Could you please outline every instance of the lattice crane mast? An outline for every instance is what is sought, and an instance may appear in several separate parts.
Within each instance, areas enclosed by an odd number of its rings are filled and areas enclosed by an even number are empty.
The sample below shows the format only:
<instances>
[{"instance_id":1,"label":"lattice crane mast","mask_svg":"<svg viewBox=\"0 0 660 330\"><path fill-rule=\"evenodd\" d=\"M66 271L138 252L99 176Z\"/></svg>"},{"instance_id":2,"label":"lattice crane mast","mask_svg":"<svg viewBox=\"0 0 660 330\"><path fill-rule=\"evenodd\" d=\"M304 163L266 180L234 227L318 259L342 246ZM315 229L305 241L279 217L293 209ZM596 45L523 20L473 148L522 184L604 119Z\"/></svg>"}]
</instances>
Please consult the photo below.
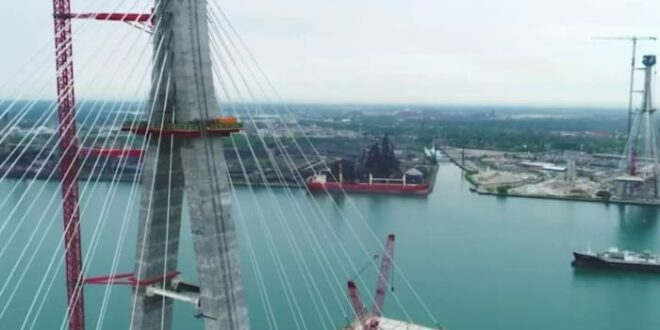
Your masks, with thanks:
<instances>
[{"instance_id":1,"label":"lattice crane mast","mask_svg":"<svg viewBox=\"0 0 660 330\"><path fill-rule=\"evenodd\" d=\"M61 137L59 145L61 152L60 172L63 208L63 215L65 246L66 275L68 308L67 312L69 330L84 330L84 296L82 287L79 283L82 276L82 256L78 184L79 166L77 158L81 150L78 141L76 123L76 104L74 79L72 19L91 19L126 22L130 24L149 24L152 19L152 14L93 13L89 14L75 14L71 12L71 0L53 0L53 10L56 58L59 131Z\"/></svg>"}]
</instances>

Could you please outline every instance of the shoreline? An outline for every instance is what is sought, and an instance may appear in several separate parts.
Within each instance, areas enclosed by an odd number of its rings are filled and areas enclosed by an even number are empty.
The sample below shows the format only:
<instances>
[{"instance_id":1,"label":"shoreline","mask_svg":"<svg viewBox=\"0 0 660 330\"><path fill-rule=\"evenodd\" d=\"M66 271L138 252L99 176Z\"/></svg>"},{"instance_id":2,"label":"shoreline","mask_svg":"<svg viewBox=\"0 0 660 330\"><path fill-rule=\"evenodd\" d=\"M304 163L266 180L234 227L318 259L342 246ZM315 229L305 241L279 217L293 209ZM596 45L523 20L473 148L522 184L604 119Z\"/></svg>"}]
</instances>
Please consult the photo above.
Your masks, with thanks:
<instances>
[{"instance_id":1,"label":"shoreline","mask_svg":"<svg viewBox=\"0 0 660 330\"><path fill-rule=\"evenodd\" d=\"M473 191L479 195L483 195L504 198L508 197L519 198L537 199L556 200L565 201L584 202L604 204L626 205L649 206L660 206L660 202L630 201L613 199L607 200L574 196L564 196L542 195L529 195L512 193L500 194L487 191L480 188L477 188Z\"/></svg>"},{"instance_id":2,"label":"shoreline","mask_svg":"<svg viewBox=\"0 0 660 330\"><path fill-rule=\"evenodd\" d=\"M650 206L660 206L660 201L656 202L652 201L635 200L607 199L607 200L595 198L574 196L544 195L537 195L514 193L510 193L502 194L486 190L473 180L468 174L474 173L474 169L469 169L447 153L444 153L450 161L461 170L467 181L473 186L469 189L479 195L492 196L502 198L510 197L517 198L540 199L565 201L582 202L606 204L625 205Z\"/></svg>"}]
</instances>

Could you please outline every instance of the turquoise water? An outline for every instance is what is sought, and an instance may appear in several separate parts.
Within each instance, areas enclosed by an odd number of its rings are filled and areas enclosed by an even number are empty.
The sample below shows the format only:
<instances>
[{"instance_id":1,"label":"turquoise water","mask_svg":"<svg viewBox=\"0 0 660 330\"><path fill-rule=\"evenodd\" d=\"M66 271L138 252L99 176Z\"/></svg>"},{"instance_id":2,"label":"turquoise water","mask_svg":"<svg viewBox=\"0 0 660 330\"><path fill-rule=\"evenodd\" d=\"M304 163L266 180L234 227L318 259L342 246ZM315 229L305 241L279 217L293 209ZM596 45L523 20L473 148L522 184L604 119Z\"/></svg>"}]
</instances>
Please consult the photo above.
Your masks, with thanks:
<instances>
[{"instance_id":1,"label":"turquoise water","mask_svg":"<svg viewBox=\"0 0 660 330\"><path fill-rule=\"evenodd\" d=\"M660 276L574 270L570 265L572 250L585 250L589 241L594 250L617 246L628 249L660 251L657 208L529 199L497 198L471 194L458 169L451 165L441 166L433 195L426 198L413 198L377 196L352 196L366 223L358 217L349 200L337 198L338 209L328 196L316 196L323 218L311 206L312 199L300 190L290 196L280 188L274 195L265 190L256 191L257 204L246 188L237 189L238 200L245 222L241 221L237 206L235 211L240 233L241 262L253 329L266 329L273 326L267 319L248 248L248 236L253 244L277 327L281 329L336 329L345 323L350 311L346 299L345 280L350 277L357 279L363 297L366 302L375 289L376 269L369 265L370 255L377 254L388 233L397 233L395 263L404 275L395 273L393 280L394 292L388 292L385 314L391 318L410 319L428 326L434 322L415 295L425 303L440 325L453 329L654 329L660 328ZM16 182L0 183L0 196L8 199L7 205L0 207L0 223L8 225L0 234L0 264L0 282L4 284L25 246L29 246L24 261L19 262L15 276L0 295L0 329L16 329L21 327L33 299L40 301L44 294L36 292L54 253L60 261L62 255L58 237L61 231L59 199L49 208L47 199L59 189L55 183L19 183L14 194L9 193ZM129 204L130 185L122 185L118 190L98 242L99 248L90 260L89 275L108 274L121 227L124 205ZM40 314L30 313L27 324L37 329L58 329L64 315L65 301L63 272L60 268ZM84 248L90 250L92 234L111 185L102 182L86 192L83 213ZM130 288L114 287L102 326L107 329L126 329L130 312ZM184 222L180 267L185 279L195 279L194 257L187 218ZM95 328L105 287L86 287L87 328ZM120 271L131 271L134 252L136 214L132 214L120 264ZM178 303L175 317L176 329L188 329L201 322L192 317L192 307ZM26 263L41 235L46 236L29 269ZM25 190L28 194L14 214L9 214ZM282 282L289 283L295 300L286 296ZM39 228L34 242L27 244L35 228ZM283 224L278 216L280 212L288 217ZM341 241L345 251L338 248L335 238ZM287 276L280 279L278 269L284 270ZM272 258L276 250L282 263ZM38 224L39 218L45 212L44 223ZM25 269L25 275L19 286L18 279ZM14 240L6 245L15 228ZM273 239L271 248L266 231ZM260 221L260 209L266 221ZM46 226L53 219L53 227Z\"/></svg>"}]
</instances>

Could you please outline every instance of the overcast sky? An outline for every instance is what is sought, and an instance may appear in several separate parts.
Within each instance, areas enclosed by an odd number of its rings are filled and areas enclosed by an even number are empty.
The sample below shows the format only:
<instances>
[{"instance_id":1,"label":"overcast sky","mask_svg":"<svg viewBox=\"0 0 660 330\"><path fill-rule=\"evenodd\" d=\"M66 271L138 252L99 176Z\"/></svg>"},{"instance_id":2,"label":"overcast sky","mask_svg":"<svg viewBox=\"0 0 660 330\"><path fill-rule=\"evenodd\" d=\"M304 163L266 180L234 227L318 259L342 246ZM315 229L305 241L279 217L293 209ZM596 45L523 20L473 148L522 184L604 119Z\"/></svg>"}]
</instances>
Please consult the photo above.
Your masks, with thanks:
<instances>
[{"instance_id":1,"label":"overcast sky","mask_svg":"<svg viewBox=\"0 0 660 330\"><path fill-rule=\"evenodd\" d=\"M546 1L524 0L466 0L462 1L418 0L229 0L220 2L284 98L291 101L468 104L583 105L625 107L630 47L628 42L593 41L590 37L598 35L660 35L660 1L614 0L560 0ZM134 66L144 69L146 61L137 60L148 40L144 33L121 24L100 23L76 23L80 41L76 46L76 67L79 78L78 94L82 97L109 98L135 98L143 71L129 78ZM31 96L44 95L38 83L13 84L27 76L40 75L48 96L54 92L49 80L54 70L50 61L52 24L50 0L23 0L0 2L0 21L4 31L0 36L0 95L6 97L22 92ZM72 0L77 9L92 7L111 11L121 0ZM656 53L660 42L640 44L639 53ZM122 9L130 10L135 0L126 0ZM150 7L149 2L138 2L141 9ZM28 62L32 63L27 70L18 70Z\"/></svg>"}]
</instances>

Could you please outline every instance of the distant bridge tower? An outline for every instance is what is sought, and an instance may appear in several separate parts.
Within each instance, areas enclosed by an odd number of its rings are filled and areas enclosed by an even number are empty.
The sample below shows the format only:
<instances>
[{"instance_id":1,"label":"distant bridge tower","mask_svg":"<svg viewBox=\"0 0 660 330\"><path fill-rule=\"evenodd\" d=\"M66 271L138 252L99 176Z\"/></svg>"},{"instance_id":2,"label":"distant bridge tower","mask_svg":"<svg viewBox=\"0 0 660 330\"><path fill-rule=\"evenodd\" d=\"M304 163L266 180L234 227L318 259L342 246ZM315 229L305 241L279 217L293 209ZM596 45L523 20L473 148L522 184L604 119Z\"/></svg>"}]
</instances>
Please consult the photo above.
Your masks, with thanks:
<instances>
[{"instance_id":1,"label":"distant bridge tower","mask_svg":"<svg viewBox=\"0 0 660 330\"><path fill-rule=\"evenodd\" d=\"M173 298L187 301L196 305L198 316L204 318L206 330L248 329L249 325L238 261L235 226L232 220L227 170L220 137L208 134L201 124L201 136L194 138L167 134L153 134L143 160L142 183L134 283L134 296L130 329L171 329ZM154 37L154 84L152 88L152 104L151 123L204 122L218 115L219 108L214 91L209 42L207 1L199 0L160 1L154 13L157 22ZM191 226L197 262L198 286L179 283L174 276L176 272L183 196L185 190L189 205ZM162 50L157 50L162 39Z\"/></svg>"},{"instance_id":2,"label":"distant bridge tower","mask_svg":"<svg viewBox=\"0 0 660 330\"><path fill-rule=\"evenodd\" d=\"M656 63L656 55L645 55L643 59L645 78L641 108L636 111L634 119L626 145L620 169L625 171L627 175L618 179L624 187L622 193L624 197L647 198L659 198L660 187L658 159L657 131L655 117L655 110L653 96L653 85L654 67Z\"/></svg>"}]
</instances>

